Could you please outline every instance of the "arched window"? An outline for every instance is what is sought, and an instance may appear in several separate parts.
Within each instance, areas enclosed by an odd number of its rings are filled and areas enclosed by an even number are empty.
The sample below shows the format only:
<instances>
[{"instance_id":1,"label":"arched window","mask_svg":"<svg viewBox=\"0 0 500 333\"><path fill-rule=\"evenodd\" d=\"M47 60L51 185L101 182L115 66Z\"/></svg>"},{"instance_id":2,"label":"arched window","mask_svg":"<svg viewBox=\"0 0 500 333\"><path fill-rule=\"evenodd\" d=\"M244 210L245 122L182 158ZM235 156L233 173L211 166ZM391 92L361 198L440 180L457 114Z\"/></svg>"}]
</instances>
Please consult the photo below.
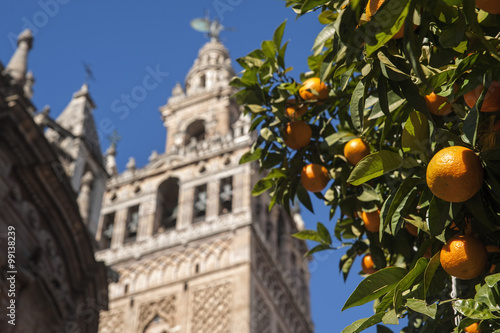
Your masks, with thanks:
<instances>
[{"instance_id":1,"label":"arched window","mask_svg":"<svg viewBox=\"0 0 500 333\"><path fill-rule=\"evenodd\" d=\"M203 120L197 120L193 122L186 128L185 137L185 144L187 145L193 140L200 142L198 141L203 141L205 138L205 125Z\"/></svg>"},{"instance_id":2,"label":"arched window","mask_svg":"<svg viewBox=\"0 0 500 333\"><path fill-rule=\"evenodd\" d=\"M161 183L158 189L157 197L156 222L158 227L158 231L163 231L169 229L175 228L177 220L178 212L179 178L169 178Z\"/></svg>"},{"instance_id":3,"label":"arched window","mask_svg":"<svg viewBox=\"0 0 500 333\"><path fill-rule=\"evenodd\" d=\"M220 181L219 202L219 214L226 214L231 212L232 210L233 194L233 181L232 177L228 177L226 178L225 178Z\"/></svg>"}]
</instances>

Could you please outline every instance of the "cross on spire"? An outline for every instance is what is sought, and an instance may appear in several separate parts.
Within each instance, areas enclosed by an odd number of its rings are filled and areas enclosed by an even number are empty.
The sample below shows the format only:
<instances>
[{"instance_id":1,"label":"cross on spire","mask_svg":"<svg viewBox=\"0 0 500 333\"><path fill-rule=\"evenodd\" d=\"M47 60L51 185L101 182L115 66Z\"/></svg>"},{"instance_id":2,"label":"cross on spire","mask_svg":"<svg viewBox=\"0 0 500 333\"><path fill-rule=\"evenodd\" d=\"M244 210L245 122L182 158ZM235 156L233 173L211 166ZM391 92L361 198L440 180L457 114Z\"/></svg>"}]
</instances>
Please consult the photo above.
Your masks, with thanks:
<instances>
[{"instance_id":1,"label":"cross on spire","mask_svg":"<svg viewBox=\"0 0 500 333\"><path fill-rule=\"evenodd\" d=\"M95 78L92 71L90 64L83 62L82 61L83 68L84 66L85 76L85 83L89 84L88 83L91 78L93 82L94 80L95 82Z\"/></svg>"},{"instance_id":2,"label":"cross on spire","mask_svg":"<svg viewBox=\"0 0 500 333\"><path fill-rule=\"evenodd\" d=\"M116 147L117 144L120 140L121 142L122 137L119 135L117 130L114 130L112 134L107 136L107 137L110 142L112 147Z\"/></svg>"}]
</instances>

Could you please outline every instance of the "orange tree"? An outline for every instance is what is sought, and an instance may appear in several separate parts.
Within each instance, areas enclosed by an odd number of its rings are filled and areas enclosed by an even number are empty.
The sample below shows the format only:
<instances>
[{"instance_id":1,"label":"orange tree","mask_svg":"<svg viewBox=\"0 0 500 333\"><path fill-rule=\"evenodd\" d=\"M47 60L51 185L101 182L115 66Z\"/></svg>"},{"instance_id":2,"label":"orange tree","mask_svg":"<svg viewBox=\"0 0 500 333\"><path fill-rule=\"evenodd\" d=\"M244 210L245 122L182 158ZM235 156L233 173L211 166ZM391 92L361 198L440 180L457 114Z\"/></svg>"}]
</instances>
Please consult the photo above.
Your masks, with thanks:
<instances>
[{"instance_id":1,"label":"orange tree","mask_svg":"<svg viewBox=\"0 0 500 333\"><path fill-rule=\"evenodd\" d=\"M282 42L285 22L277 28L271 40L263 41L260 48L237 60L244 70L240 76L232 79L232 85L241 89L235 96L252 120L251 130L258 130L259 136L251 150L241 158L241 163L259 161L263 177L255 184L253 195L270 192L272 205L280 204L288 209L295 198L312 211L311 195L323 200L330 209L330 217L339 216L335 223L318 223L317 230L305 230L293 236L318 242L307 254L333 249L332 234L347 250L340 262L340 269L346 279L356 257L370 254L374 264L373 273L364 279L344 304L344 309L374 301L375 314L349 325L341 332L358 332L376 324L379 332L392 332L385 324L396 324L400 318L408 318L407 332L460 332L475 322L482 332L500 332L500 292L499 253L485 250L500 244L500 157L498 123L500 116L500 14L500 0L391 0L374 2L365 0L288 0L287 5L299 15L317 15L324 28L315 39L308 61L310 71L297 78L289 77L290 68L285 65L286 43ZM309 192L301 181L302 169L311 164L325 167L331 180L321 192ZM287 145L287 127L291 120L305 122L310 126L304 146ZM354 152L362 151L361 160L349 163L343 153L351 148L345 144L355 138L369 149L354 148ZM291 105L301 106L301 112L291 116L286 110ZM449 149L433 158L436 152L458 145L467 149Z\"/></svg>"}]
</instances>

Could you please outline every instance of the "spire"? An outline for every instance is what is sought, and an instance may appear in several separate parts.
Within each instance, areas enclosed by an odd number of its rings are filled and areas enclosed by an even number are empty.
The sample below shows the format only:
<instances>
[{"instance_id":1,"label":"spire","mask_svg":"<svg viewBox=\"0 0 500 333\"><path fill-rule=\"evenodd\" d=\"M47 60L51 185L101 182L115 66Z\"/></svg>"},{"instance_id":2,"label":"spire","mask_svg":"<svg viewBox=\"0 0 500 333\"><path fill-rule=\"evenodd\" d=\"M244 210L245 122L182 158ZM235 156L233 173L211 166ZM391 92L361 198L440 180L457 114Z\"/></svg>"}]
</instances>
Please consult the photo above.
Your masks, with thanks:
<instances>
[{"instance_id":1,"label":"spire","mask_svg":"<svg viewBox=\"0 0 500 333\"><path fill-rule=\"evenodd\" d=\"M88 86L85 82L80 89L74 93L72 99L55 121L62 127L69 131L73 135L82 139L93 156L102 164L102 154L94 118L93 115L93 111L96 107L92 99L88 90Z\"/></svg>"},{"instance_id":2,"label":"spire","mask_svg":"<svg viewBox=\"0 0 500 333\"><path fill-rule=\"evenodd\" d=\"M15 52L9 62L6 68L6 72L11 78L14 82L19 84L24 85L24 82L27 69L28 53L32 47L33 41L33 37L30 29L25 29L18 37L18 46Z\"/></svg>"}]
</instances>

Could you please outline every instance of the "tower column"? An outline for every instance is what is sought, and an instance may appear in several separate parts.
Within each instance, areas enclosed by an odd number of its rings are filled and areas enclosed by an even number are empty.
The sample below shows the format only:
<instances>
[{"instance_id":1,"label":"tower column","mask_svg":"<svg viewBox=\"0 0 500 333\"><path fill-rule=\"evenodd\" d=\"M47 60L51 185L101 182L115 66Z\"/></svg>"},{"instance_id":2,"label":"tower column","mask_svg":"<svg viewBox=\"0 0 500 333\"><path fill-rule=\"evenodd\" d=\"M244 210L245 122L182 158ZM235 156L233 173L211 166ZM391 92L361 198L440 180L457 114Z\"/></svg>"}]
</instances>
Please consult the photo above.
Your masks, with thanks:
<instances>
[{"instance_id":1,"label":"tower column","mask_svg":"<svg viewBox=\"0 0 500 333\"><path fill-rule=\"evenodd\" d=\"M194 186L189 188L181 188L179 195L179 215L177 226L178 230L186 229L189 225L191 225L193 213L194 195Z\"/></svg>"},{"instance_id":2,"label":"tower column","mask_svg":"<svg viewBox=\"0 0 500 333\"><path fill-rule=\"evenodd\" d=\"M115 227L113 233L111 248L116 248L120 247L123 243L125 236L126 230L127 208L123 208L123 209L117 211L115 217Z\"/></svg>"},{"instance_id":3,"label":"tower column","mask_svg":"<svg viewBox=\"0 0 500 333\"><path fill-rule=\"evenodd\" d=\"M206 201L208 202L206 216L207 220L215 219L218 215L219 205L219 194L220 180L218 179L208 182L207 187L208 200Z\"/></svg>"}]
</instances>

